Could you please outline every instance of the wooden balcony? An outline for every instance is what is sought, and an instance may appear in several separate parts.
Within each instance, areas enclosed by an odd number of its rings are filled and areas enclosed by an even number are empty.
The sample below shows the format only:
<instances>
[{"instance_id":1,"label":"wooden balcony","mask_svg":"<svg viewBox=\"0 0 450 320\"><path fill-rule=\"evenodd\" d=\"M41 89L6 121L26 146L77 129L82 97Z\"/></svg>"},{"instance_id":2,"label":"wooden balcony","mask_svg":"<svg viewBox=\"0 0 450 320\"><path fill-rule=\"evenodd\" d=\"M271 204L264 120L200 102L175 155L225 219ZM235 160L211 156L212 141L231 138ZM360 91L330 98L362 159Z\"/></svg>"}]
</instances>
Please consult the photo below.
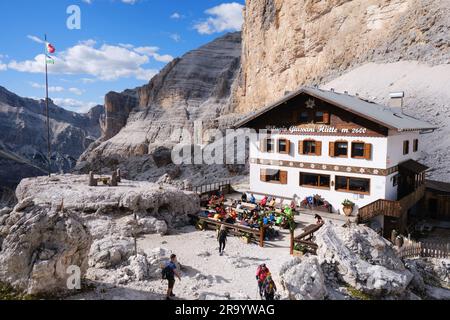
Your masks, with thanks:
<instances>
[{"instance_id":1,"label":"wooden balcony","mask_svg":"<svg viewBox=\"0 0 450 320\"><path fill-rule=\"evenodd\" d=\"M362 223L366 222L375 217L380 215L398 218L402 218L405 213L425 196L425 185L421 185L413 192L404 197L398 201L395 201L380 199L367 205L363 207L358 209L358 215L357 219L358 223Z\"/></svg>"}]
</instances>

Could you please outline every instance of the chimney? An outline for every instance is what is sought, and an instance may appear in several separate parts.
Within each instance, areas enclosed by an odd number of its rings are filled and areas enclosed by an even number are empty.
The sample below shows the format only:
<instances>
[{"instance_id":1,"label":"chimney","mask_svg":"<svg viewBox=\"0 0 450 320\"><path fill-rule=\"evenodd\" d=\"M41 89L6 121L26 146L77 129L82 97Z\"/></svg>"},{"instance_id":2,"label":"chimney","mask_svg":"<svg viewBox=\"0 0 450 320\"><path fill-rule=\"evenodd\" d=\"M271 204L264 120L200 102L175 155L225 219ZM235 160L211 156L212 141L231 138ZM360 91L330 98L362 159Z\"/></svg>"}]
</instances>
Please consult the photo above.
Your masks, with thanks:
<instances>
[{"instance_id":1,"label":"chimney","mask_svg":"<svg viewBox=\"0 0 450 320\"><path fill-rule=\"evenodd\" d=\"M394 113L402 114L403 112L404 97L405 95L403 91L399 91L401 92L394 92L390 93L390 97L389 106Z\"/></svg>"}]
</instances>

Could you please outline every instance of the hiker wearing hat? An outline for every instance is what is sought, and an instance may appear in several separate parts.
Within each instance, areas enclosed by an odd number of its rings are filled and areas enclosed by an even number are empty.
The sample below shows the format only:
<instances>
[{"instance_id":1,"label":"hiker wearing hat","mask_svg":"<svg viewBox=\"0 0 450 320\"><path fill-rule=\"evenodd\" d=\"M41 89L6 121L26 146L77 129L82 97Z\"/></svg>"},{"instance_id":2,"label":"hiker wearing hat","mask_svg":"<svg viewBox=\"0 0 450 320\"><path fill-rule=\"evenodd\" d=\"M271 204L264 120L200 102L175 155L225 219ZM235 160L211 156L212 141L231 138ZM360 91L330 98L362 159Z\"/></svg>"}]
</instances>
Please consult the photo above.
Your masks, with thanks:
<instances>
[{"instance_id":1,"label":"hiker wearing hat","mask_svg":"<svg viewBox=\"0 0 450 320\"><path fill-rule=\"evenodd\" d=\"M263 290L264 296L266 300L274 300L275 293L277 290L277 289L270 272L267 275L265 280L263 284Z\"/></svg>"},{"instance_id":2,"label":"hiker wearing hat","mask_svg":"<svg viewBox=\"0 0 450 320\"><path fill-rule=\"evenodd\" d=\"M264 292L263 288L264 282L265 281L267 276L270 272L266 265L267 264L261 264L258 268L256 274L256 279L258 283L259 293L259 294L262 300Z\"/></svg>"}]
</instances>

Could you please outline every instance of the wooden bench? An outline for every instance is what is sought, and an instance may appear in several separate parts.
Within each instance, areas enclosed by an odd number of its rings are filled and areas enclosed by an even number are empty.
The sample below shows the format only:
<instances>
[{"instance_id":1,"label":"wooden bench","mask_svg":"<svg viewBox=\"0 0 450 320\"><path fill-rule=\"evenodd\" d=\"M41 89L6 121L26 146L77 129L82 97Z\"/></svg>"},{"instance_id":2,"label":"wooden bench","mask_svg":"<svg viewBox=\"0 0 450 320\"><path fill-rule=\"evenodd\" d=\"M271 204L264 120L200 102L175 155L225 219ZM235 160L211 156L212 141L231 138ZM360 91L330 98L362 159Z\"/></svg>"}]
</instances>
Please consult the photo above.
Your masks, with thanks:
<instances>
[{"instance_id":1,"label":"wooden bench","mask_svg":"<svg viewBox=\"0 0 450 320\"><path fill-rule=\"evenodd\" d=\"M254 235L255 239L259 239L259 245L264 248L265 226L261 229L257 229L244 226L237 224L231 224L219 221L206 217L202 217L198 215L188 215L199 222L202 222L206 224L206 226L211 225L216 227L224 225L230 230L233 235L242 236L243 233L248 233Z\"/></svg>"},{"instance_id":2,"label":"wooden bench","mask_svg":"<svg viewBox=\"0 0 450 320\"><path fill-rule=\"evenodd\" d=\"M315 243L311 241L314 237L314 233L318 231L323 225L323 223L321 224L316 224L310 225L306 227L303 229L303 233L298 236L294 238L292 233L291 236L291 247L290 245L291 255L292 255L294 251L294 243L297 243L305 246L311 249L314 253L318 250L318 245Z\"/></svg>"}]
</instances>

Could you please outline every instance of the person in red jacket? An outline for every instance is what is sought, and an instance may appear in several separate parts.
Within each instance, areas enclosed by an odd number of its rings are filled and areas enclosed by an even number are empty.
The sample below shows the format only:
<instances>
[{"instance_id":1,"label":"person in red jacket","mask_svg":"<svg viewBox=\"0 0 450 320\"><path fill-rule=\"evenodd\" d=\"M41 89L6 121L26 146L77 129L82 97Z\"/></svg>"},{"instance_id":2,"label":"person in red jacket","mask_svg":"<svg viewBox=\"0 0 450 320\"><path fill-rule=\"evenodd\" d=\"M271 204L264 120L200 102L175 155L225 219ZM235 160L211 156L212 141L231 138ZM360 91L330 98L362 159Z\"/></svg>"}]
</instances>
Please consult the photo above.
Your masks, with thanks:
<instances>
[{"instance_id":1,"label":"person in red jacket","mask_svg":"<svg viewBox=\"0 0 450 320\"><path fill-rule=\"evenodd\" d=\"M267 277L267 276L270 272L266 265L267 264L261 264L258 268L256 274L256 279L258 283L259 293L262 300L263 297L263 293L264 295L263 288L264 290L263 285Z\"/></svg>"},{"instance_id":2,"label":"person in red jacket","mask_svg":"<svg viewBox=\"0 0 450 320\"><path fill-rule=\"evenodd\" d=\"M261 201L260 203L261 207L265 207L267 203L268 199L267 195L266 197L265 195L264 197Z\"/></svg>"}]
</instances>

